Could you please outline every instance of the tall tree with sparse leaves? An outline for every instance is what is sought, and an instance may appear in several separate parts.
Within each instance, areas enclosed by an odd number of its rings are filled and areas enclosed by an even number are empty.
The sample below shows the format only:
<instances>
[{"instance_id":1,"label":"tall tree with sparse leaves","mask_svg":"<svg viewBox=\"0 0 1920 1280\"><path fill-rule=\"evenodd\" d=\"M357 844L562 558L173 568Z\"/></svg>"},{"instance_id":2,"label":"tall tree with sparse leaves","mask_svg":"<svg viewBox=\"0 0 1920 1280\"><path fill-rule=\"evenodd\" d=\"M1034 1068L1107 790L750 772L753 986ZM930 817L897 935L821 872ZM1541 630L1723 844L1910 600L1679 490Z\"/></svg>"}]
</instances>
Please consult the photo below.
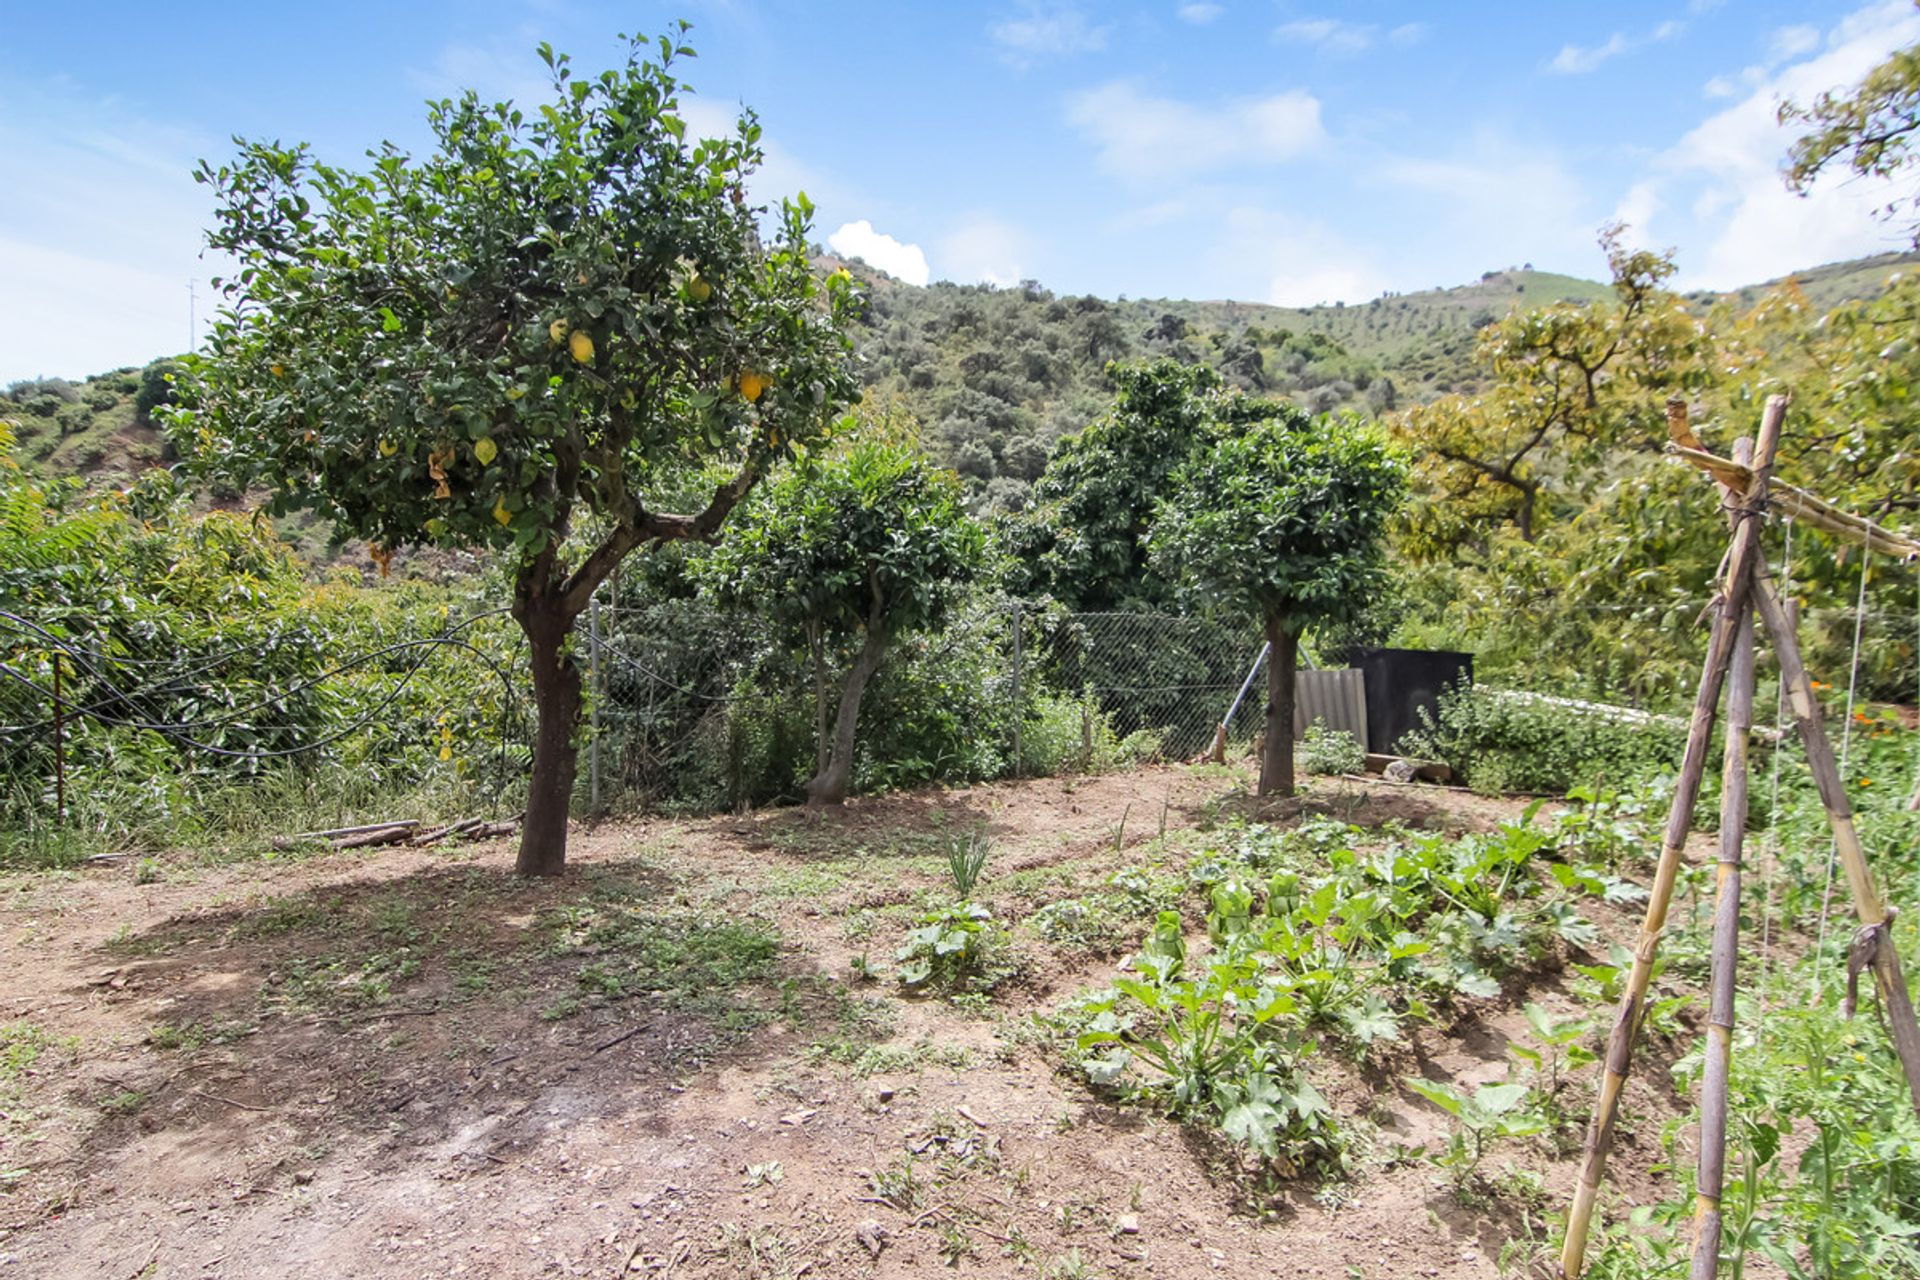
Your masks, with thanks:
<instances>
[{"instance_id":1,"label":"tall tree with sparse leaves","mask_svg":"<svg viewBox=\"0 0 1920 1280\"><path fill-rule=\"evenodd\" d=\"M238 261L205 356L188 360L172 431L205 475L266 494L270 513L309 508L331 519L337 536L366 538L378 560L408 546L485 547L511 564L514 616L528 637L538 722L518 869L532 875L563 870L582 687L572 632L596 587L642 544L712 538L769 467L824 430L856 393L848 331L858 292L844 271L821 280L809 262L807 199L782 203L770 244L743 185L761 159L757 119L745 112L731 137L691 141L680 111L684 22L673 37L631 41L625 64L586 79L544 44L554 97L536 106L483 102L475 93L429 105L434 147L419 157L386 143L361 171L316 162L305 147L242 141L234 161L198 172L218 198L210 246ZM724 475L696 511L658 510L651 498L688 471L718 466Z\"/></svg>"},{"instance_id":2,"label":"tall tree with sparse leaves","mask_svg":"<svg viewBox=\"0 0 1920 1280\"><path fill-rule=\"evenodd\" d=\"M1299 638L1308 626L1349 621L1360 613L1385 584L1387 525L1404 496L1406 468L1400 454L1373 428L1352 416L1310 418L1295 409L1228 433L1174 474L1171 493L1158 507L1148 538L1153 565L1208 601L1248 609L1261 619L1268 645L1265 741L1258 786L1260 794L1292 795L1294 788L1293 714Z\"/></svg>"},{"instance_id":3,"label":"tall tree with sparse leaves","mask_svg":"<svg viewBox=\"0 0 1920 1280\"><path fill-rule=\"evenodd\" d=\"M1789 188L1805 196L1819 175L1839 162L1856 177L1897 181L1916 164L1915 140L1920 138L1920 43L1897 50L1867 73L1849 92L1824 92L1806 106L1785 101L1777 110L1782 124L1802 123L1808 130L1791 145L1786 173ZM1910 181L1883 206L1887 217L1898 217L1903 207L1915 216L1909 228L1915 247L1920 249L1920 183Z\"/></svg>"}]
</instances>

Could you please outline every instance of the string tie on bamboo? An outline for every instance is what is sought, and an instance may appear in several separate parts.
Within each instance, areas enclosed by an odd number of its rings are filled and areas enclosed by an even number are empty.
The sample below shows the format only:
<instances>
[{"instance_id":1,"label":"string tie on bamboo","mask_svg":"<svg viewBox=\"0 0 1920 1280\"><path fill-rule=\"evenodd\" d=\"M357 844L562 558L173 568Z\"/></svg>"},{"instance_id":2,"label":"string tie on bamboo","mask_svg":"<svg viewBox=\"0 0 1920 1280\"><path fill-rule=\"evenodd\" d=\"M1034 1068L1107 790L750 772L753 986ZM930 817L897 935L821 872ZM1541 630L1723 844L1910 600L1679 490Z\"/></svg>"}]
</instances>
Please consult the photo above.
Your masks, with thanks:
<instances>
[{"instance_id":1,"label":"string tie on bamboo","mask_svg":"<svg viewBox=\"0 0 1920 1280\"><path fill-rule=\"evenodd\" d=\"M1854 931L1848 948L1846 993L1842 1003L1843 1018L1850 1021L1856 1011L1859 979L1861 974L1873 967L1880 945L1892 945L1892 926L1898 910L1889 905L1881 922L1861 926Z\"/></svg>"}]
</instances>

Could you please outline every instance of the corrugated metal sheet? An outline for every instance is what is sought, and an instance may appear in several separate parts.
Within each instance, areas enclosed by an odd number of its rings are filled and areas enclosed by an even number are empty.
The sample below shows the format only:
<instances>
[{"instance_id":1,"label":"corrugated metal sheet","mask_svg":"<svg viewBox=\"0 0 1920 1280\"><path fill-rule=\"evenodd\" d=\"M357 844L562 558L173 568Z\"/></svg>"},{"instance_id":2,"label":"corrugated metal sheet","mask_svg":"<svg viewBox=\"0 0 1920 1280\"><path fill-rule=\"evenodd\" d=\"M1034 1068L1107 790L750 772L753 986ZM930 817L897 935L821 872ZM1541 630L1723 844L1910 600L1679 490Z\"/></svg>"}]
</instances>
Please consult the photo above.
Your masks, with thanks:
<instances>
[{"instance_id":1,"label":"corrugated metal sheet","mask_svg":"<svg viewBox=\"0 0 1920 1280\"><path fill-rule=\"evenodd\" d=\"M1301 670L1296 675L1294 730L1296 738L1303 736L1307 726L1317 719L1324 720L1329 728L1346 731L1354 735L1364 751L1372 749L1368 741L1365 688L1363 672L1356 668Z\"/></svg>"}]
</instances>

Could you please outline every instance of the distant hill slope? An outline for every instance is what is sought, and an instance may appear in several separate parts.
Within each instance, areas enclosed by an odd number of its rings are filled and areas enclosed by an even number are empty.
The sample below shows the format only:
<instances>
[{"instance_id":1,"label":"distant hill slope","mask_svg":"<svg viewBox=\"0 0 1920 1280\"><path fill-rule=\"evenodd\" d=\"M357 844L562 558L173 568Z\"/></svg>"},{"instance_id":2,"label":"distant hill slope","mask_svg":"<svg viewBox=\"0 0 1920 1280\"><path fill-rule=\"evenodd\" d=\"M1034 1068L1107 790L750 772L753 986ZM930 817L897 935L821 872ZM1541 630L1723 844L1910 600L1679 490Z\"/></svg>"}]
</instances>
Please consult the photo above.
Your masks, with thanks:
<instances>
[{"instance_id":1,"label":"distant hill slope","mask_svg":"<svg viewBox=\"0 0 1920 1280\"><path fill-rule=\"evenodd\" d=\"M1057 439L1100 414L1111 398L1103 367L1111 359L1162 355L1213 365L1233 384L1258 393L1287 397L1315 411L1346 407L1373 414L1475 386L1471 357L1475 332L1514 307L1603 298L1611 291L1602 283L1522 267L1489 272L1470 285L1383 297L1362 304L1288 308L1246 302L1058 296L1034 281L1004 289L980 285L906 285L857 261L846 264L870 284L871 303L860 342L870 392L905 403L926 426L928 446L967 477L981 508L1017 507ZM166 460L164 443L149 421L148 408L166 392L158 360L146 369L122 369L75 384L56 379L17 383L0 393L0 418L15 422L19 458L30 471L45 475L118 476ZM1792 276L1817 307L1874 295L1891 271L1920 262L1920 254L1887 254L1807 269ZM1779 280L1697 299L1751 305Z\"/></svg>"}]
</instances>

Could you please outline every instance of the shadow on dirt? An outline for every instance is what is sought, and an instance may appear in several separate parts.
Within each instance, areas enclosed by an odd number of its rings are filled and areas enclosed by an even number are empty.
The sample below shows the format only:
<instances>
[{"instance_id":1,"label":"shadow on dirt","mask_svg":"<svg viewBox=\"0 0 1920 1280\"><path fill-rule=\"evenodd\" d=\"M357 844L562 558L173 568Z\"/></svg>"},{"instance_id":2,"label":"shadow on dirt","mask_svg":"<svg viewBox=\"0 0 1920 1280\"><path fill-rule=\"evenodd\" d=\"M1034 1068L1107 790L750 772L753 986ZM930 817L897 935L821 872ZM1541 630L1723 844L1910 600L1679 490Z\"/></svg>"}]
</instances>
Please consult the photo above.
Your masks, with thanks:
<instances>
[{"instance_id":1,"label":"shadow on dirt","mask_svg":"<svg viewBox=\"0 0 1920 1280\"><path fill-rule=\"evenodd\" d=\"M144 1044L106 1058L79 1090L101 1113L79 1153L90 1160L154 1169L185 1151L238 1159L232 1177L253 1186L287 1163L310 1160L348 1139L372 1138L398 1161L428 1156L478 1166L520 1158L582 1119L628 1120L642 1127L689 1077L719 1062L745 1062L795 1053L809 1031L833 1025L846 996L820 976L791 974L773 921L690 906L672 878L639 858L576 867L560 880L527 881L500 865L432 868L384 880L318 887L174 917L97 949L94 984L150 1028Z\"/></svg>"}]
</instances>

